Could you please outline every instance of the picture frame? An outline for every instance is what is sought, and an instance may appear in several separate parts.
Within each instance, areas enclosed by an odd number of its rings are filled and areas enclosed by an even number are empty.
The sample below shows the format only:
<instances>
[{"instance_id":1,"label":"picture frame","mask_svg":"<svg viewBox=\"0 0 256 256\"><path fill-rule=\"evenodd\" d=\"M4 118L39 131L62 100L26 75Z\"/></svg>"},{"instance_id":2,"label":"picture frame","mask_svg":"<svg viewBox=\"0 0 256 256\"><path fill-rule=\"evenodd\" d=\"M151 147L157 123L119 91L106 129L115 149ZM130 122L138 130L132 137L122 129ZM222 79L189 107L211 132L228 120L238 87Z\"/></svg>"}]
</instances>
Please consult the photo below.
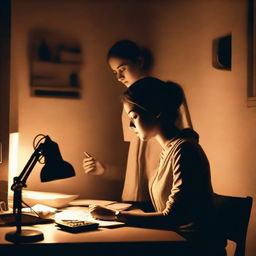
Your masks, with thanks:
<instances>
[{"instance_id":1,"label":"picture frame","mask_svg":"<svg viewBox=\"0 0 256 256\"><path fill-rule=\"evenodd\" d=\"M255 17L256 11L256 0L248 0L248 64L248 77L247 98L247 106L250 107L256 107L256 44L255 46L256 38L256 21Z\"/></svg>"}]
</instances>

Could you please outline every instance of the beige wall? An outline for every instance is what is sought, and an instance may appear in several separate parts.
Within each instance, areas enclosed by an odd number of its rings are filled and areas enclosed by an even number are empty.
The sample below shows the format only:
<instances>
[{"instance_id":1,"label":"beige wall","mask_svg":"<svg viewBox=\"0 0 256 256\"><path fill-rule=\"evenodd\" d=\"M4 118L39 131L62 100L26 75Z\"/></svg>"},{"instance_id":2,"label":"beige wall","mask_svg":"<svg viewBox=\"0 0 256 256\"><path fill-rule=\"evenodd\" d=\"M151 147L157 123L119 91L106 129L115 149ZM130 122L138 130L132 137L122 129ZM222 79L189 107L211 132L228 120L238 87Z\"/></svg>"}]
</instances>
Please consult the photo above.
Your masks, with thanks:
<instances>
[{"instance_id":1,"label":"beige wall","mask_svg":"<svg viewBox=\"0 0 256 256\"><path fill-rule=\"evenodd\" d=\"M256 174L255 170L256 138L255 128L256 122L256 108L248 108L246 99L247 87L247 43L246 39L247 33L247 1L239 0L222 0L206 1L194 0L192 1L163 1L161 5L155 6L153 51L156 57L156 64L154 73L163 79L173 80L183 85L186 95L194 127L200 134L200 141L207 154L211 164L213 186L217 193L238 196L245 196L250 195L256 199ZM218 70L212 67L212 39L232 33L232 71ZM251 221L249 226L247 255L255 255L256 249L255 239L256 235L256 210L254 205L251 217Z\"/></svg>"},{"instance_id":2,"label":"beige wall","mask_svg":"<svg viewBox=\"0 0 256 256\"><path fill-rule=\"evenodd\" d=\"M103 161L118 166L124 166L127 147L120 139L122 135L120 119L121 106L117 98L122 89L115 81L105 62L105 56L108 49L117 39L128 38L148 46L153 50L156 62L154 74L160 78L174 80L184 86L194 126L201 136L201 142L211 162L213 184L216 192L237 196L256 196L255 151L256 136L254 127L256 123L256 108L248 108L246 100L247 72L246 45L246 0L219 0L205 1L201 0L149 1L59 1L22 1L14 0L12 22L12 86L17 89L13 96L18 98L18 107L13 108L13 122L18 122L18 129L20 133L20 148L19 163L21 169L33 151L32 146L33 138L39 133L47 134L59 144L63 157L75 167L77 176L71 179L41 184L39 180L39 173L34 171L29 179L28 186L32 189L77 193L84 197L105 198L119 198L122 186L122 180L109 180L103 177L91 177L84 175L81 165L84 150L93 154ZM81 42L84 62L81 74L83 85L82 98L73 100L30 97L29 87L28 34L30 30L38 27L52 29L75 37ZM232 71L217 70L212 67L212 40L232 32ZM256 250L255 241L255 209L253 209L248 236L247 256L253 256ZM121 167L121 178L125 169Z\"/></svg>"}]
</instances>

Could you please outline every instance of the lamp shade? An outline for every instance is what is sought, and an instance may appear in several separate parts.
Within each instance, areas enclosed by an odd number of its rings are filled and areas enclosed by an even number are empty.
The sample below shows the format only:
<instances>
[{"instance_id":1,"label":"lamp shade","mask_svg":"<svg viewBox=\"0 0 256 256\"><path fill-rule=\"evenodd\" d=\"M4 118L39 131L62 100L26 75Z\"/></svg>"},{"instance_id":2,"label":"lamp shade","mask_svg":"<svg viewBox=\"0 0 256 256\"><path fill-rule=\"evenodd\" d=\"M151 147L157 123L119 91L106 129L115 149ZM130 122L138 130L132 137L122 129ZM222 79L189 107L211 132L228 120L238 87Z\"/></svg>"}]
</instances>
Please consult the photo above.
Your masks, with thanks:
<instances>
[{"instance_id":1,"label":"lamp shade","mask_svg":"<svg viewBox=\"0 0 256 256\"><path fill-rule=\"evenodd\" d=\"M67 162L63 160L59 149L58 144L52 141L49 136L45 136L45 141L42 147L42 154L45 158L45 164L41 171L40 177L42 182L46 182L61 179L68 178L74 176L75 176L75 172L73 166Z\"/></svg>"}]
</instances>

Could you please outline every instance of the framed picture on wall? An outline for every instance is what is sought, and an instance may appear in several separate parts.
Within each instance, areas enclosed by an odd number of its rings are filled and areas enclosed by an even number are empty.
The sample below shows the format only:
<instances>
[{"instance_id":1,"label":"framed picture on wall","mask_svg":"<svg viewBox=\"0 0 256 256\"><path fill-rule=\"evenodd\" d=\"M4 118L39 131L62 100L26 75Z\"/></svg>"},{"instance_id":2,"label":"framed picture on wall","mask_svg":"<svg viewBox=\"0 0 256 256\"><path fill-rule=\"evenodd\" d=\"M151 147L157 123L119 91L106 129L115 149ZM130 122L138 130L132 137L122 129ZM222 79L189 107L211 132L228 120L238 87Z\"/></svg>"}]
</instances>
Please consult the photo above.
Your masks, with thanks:
<instances>
[{"instance_id":1,"label":"framed picture on wall","mask_svg":"<svg viewBox=\"0 0 256 256\"><path fill-rule=\"evenodd\" d=\"M256 0L248 0L248 82L247 97L248 107L256 107L256 43L255 45L256 39L256 21L255 17L256 11Z\"/></svg>"}]
</instances>

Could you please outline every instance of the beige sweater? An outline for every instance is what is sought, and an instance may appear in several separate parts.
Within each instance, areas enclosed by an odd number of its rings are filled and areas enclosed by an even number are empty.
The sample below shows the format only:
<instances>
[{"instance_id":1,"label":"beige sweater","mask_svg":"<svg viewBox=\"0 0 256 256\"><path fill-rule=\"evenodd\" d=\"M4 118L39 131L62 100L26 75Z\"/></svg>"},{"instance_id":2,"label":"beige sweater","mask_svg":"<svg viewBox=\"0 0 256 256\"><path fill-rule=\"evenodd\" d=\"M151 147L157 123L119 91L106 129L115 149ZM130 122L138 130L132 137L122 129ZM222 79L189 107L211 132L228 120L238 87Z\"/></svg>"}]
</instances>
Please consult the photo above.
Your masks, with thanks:
<instances>
[{"instance_id":1,"label":"beige sweater","mask_svg":"<svg viewBox=\"0 0 256 256\"><path fill-rule=\"evenodd\" d=\"M197 142L198 136L192 129L184 129L179 136L168 142L161 154L159 166L150 183L150 194L153 205L156 211L184 220L193 221L200 220L205 217L211 209L210 210L211 204L212 189L209 164L205 154L201 147Z\"/></svg>"}]
</instances>

